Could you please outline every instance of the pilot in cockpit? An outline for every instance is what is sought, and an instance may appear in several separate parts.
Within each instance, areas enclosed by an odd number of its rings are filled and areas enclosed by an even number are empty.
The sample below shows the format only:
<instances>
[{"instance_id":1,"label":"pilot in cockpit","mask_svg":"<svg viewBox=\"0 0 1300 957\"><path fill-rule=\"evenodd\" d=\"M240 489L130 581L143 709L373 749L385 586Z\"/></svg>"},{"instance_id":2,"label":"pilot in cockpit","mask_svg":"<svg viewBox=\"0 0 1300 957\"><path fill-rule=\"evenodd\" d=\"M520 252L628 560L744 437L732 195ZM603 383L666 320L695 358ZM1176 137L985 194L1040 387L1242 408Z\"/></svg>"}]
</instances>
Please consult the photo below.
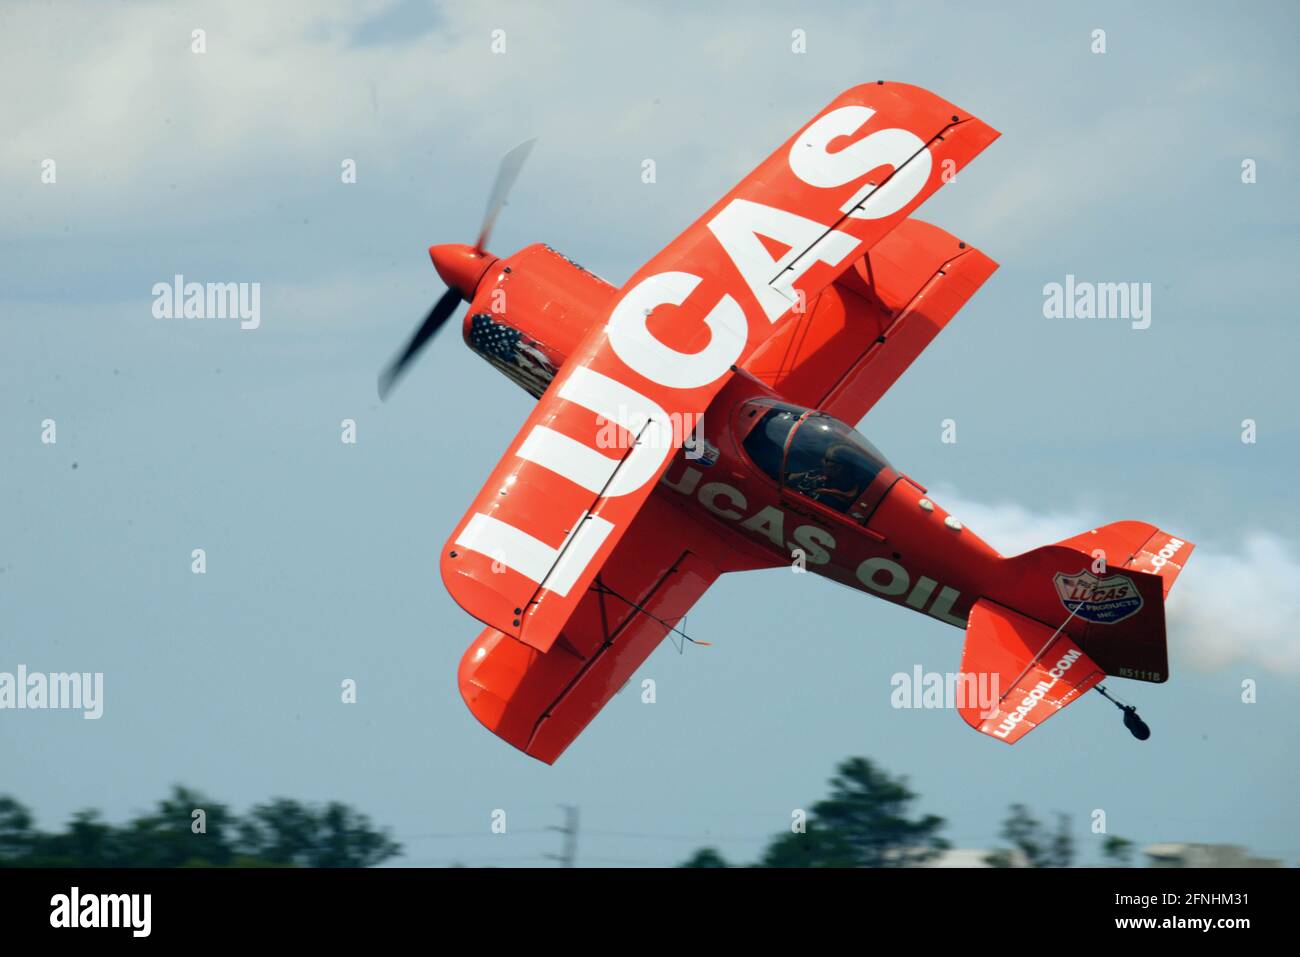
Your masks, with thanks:
<instances>
[{"instance_id":1,"label":"pilot in cockpit","mask_svg":"<svg viewBox=\"0 0 1300 957\"><path fill-rule=\"evenodd\" d=\"M821 503L843 512L865 492L864 473L858 453L849 445L837 442L828 447L820 463L802 472L789 473L786 478L787 483L797 491Z\"/></svg>"}]
</instances>

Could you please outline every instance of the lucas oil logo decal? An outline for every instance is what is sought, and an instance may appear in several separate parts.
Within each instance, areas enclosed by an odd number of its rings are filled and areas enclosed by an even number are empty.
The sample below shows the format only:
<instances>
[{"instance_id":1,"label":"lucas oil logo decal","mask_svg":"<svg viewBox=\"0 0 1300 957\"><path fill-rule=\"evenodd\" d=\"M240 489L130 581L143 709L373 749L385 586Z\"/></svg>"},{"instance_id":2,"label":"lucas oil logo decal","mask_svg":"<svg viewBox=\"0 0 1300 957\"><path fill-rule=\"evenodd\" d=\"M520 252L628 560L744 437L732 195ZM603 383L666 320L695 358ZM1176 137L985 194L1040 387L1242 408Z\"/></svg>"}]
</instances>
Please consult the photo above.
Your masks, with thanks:
<instances>
[{"instance_id":1,"label":"lucas oil logo decal","mask_svg":"<svg viewBox=\"0 0 1300 957\"><path fill-rule=\"evenodd\" d=\"M1114 624L1136 614L1143 605L1143 599L1130 579L1121 575L1113 575L1103 578L1099 578L1085 569L1073 575L1058 572L1054 578L1055 586L1065 608L1082 619L1099 624Z\"/></svg>"}]
</instances>

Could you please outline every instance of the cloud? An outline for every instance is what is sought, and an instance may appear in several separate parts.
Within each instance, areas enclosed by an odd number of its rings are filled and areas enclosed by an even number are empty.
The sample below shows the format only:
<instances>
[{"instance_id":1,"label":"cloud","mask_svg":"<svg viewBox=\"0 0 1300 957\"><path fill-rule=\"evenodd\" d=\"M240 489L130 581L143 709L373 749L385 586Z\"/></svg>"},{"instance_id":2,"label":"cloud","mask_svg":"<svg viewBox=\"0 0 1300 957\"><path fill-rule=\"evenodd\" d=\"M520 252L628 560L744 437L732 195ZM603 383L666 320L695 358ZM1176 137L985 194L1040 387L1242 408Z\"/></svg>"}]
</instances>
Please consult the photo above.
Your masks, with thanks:
<instances>
[{"instance_id":1,"label":"cloud","mask_svg":"<svg viewBox=\"0 0 1300 957\"><path fill-rule=\"evenodd\" d=\"M1007 135L922 213L1006 262L1022 261L1114 223L1116 217L1154 220L1174 162L1199 155L1208 134L1181 116L1212 112L1220 128L1208 139L1226 150L1252 127L1230 108L1268 69L1199 58L1194 70L1178 57L1181 47L1152 46L1151 27L1128 23L1123 48L1147 49L1178 78L1133 90L1120 61L1087 54L1087 32L1067 19L1042 26L1046 46L1017 50L1017 77L1057 71L1064 50L1096 74L1088 84L1007 84L998 70L986 70L988 40L1019 24L1017 14L942 4L920 13L849 4L797 10L748 6L654 9L625 3L483 4L334 0L256 5L215 0L199 5L68 3L11 6L0 34L2 73L15 90L0 151L0 187L7 199L0 235L52 241L91 236L139 240L145 255L217 235L228 243L265 228L287 210L361 218L354 234L379 235L406 223L472 231L498 156L523 138L541 137L512 221L521 234L573 246L591 232L630 269L669 240L836 93L879 76L917 83L973 111ZM1268 131L1250 155L1285 155L1292 134ZM358 161L358 187L348 192L339 183L340 162L347 157ZM796 56L789 47L793 27L807 31L809 53ZM57 188L39 181L44 159L58 162ZM640 183L641 162L657 161L657 187ZM206 30L207 53L190 52L194 29ZM934 39L936 20L967 41ZM495 30L505 31L506 54L491 52Z\"/></svg>"},{"instance_id":2,"label":"cloud","mask_svg":"<svg viewBox=\"0 0 1300 957\"><path fill-rule=\"evenodd\" d=\"M1179 647L1185 649L1193 665L1216 670L1241 661L1259 664L1271 671L1300 675L1300 640L1295 627L1300 618L1300 562L1292 545L1271 534L1258 533L1248 536L1235 554L1198 548L1168 600L1168 626Z\"/></svg>"},{"instance_id":3,"label":"cloud","mask_svg":"<svg viewBox=\"0 0 1300 957\"><path fill-rule=\"evenodd\" d=\"M157 220L210 226L264 219L268 202L311 195L326 203L339 203L339 164L344 157L358 159L359 181L423 198L447 183L473 185L475 206L500 153L526 137L541 136L534 175L568 207L622 191L637 218L624 211L623 231L639 237L649 224L667 229L665 241L843 88L874 77L847 67L848 35L857 35L856 53L887 50L894 59L910 47L905 35L872 28L864 10L804 12L797 19L825 63L847 62L830 76L807 69L808 59L790 53L791 17L779 10L650 9L632 4L441 4L432 9L378 0L249 5L218 0L197 6L69 4L54 18L44 4L21 5L6 12L0 47L5 78L25 92L10 104L8 133L0 145L0 186L9 198L7 219L24 234L60 235L68 222L126 233L156 231ZM648 192L638 177L645 157L658 163L661 189ZM672 188L687 188L687 217L661 200ZM41 162L57 161L57 189L40 183ZM206 53L191 52L191 33L206 32ZM505 54L491 50L495 31L504 31Z\"/></svg>"},{"instance_id":4,"label":"cloud","mask_svg":"<svg viewBox=\"0 0 1300 957\"><path fill-rule=\"evenodd\" d=\"M1017 555L1034 548L1062 540L1096 526L1096 518L1080 511L1034 513L1018 504L1006 502L992 505L966 500L958 493L940 488L937 492L936 500L1003 555Z\"/></svg>"},{"instance_id":5,"label":"cloud","mask_svg":"<svg viewBox=\"0 0 1300 957\"><path fill-rule=\"evenodd\" d=\"M1300 637L1294 624L1300 620L1300 552L1295 545L1271 533L1255 532L1246 535L1236 549L1198 545L1167 600L1167 629L1171 659L1203 671L1220 671L1234 665L1254 665L1276 673L1300 676ZM1067 538L1108 521L1082 510L1036 513L1014 503L987 504L963 499L960 494L939 489L935 498L1003 555L1013 555Z\"/></svg>"}]
</instances>

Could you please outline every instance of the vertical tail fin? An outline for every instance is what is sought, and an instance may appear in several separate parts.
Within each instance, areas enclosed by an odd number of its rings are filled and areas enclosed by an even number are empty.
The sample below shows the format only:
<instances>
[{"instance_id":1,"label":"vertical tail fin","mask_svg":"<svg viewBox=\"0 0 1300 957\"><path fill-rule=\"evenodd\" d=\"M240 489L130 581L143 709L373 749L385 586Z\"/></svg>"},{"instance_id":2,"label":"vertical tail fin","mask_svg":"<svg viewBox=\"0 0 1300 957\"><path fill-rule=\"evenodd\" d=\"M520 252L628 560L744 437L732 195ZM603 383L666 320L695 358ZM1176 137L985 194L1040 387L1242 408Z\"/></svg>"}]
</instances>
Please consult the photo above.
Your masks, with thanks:
<instances>
[{"instance_id":1,"label":"vertical tail fin","mask_svg":"<svg viewBox=\"0 0 1300 957\"><path fill-rule=\"evenodd\" d=\"M1168 679L1164 599L1194 546L1147 523L1124 521L1097 528L1057 543L1006 560L1005 585L993 599L1047 625L1063 625L1063 629L1107 674L1159 683Z\"/></svg>"},{"instance_id":2,"label":"vertical tail fin","mask_svg":"<svg viewBox=\"0 0 1300 957\"><path fill-rule=\"evenodd\" d=\"M976 603L969 618L962 662L963 677L974 681L996 679L998 691L993 709L961 708L963 718L979 731L1012 743L1108 675L1159 683L1168 679L1164 600L1194 546L1151 525L1124 520L1003 561L1005 572L994 592Z\"/></svg>"}]
</instances>

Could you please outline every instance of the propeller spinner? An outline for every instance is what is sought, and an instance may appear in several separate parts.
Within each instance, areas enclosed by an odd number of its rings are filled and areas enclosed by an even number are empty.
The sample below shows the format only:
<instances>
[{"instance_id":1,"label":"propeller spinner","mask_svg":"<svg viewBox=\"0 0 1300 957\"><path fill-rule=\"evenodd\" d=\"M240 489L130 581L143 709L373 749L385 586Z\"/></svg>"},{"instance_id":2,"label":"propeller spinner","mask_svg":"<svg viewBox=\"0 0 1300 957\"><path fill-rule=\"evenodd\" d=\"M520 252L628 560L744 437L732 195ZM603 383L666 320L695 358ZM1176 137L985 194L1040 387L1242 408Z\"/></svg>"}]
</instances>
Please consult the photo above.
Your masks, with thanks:
<instances>
[{"instance_id":1,"label":"propeller spinner","mask_svg":"<svg viewBox=\"0 0 1300 957\"><path fill-rule=\"evenodd\" d=\"M475 245L453 244L434 245L429 248L430 257L439 275L449 287L431 308L403 350L379 376L378 386L381 399L386 399L397 380L414 357L455 312L460 302L471 300L482 277L498 258L485 251L492 229L524 162L536 141L528 140L512 149L503 157L488 203L481 229Z\"/></svg>"}]
</instances>

